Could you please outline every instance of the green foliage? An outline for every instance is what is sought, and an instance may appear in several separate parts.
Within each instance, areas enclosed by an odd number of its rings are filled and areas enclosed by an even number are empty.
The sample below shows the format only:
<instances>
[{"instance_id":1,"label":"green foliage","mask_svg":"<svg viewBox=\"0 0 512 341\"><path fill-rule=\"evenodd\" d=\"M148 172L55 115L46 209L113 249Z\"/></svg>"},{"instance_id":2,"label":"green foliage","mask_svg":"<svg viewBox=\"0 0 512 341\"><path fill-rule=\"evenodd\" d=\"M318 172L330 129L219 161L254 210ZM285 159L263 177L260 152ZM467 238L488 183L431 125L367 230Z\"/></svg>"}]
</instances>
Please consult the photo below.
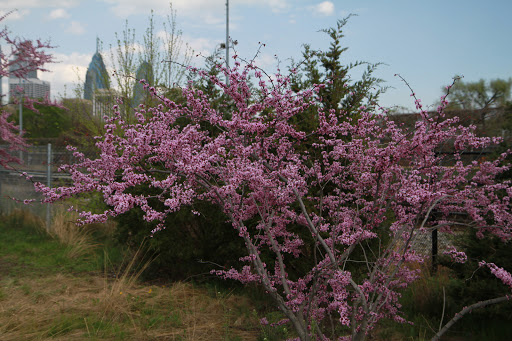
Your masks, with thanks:
<instances>
[{"instance_id":1,"label":"green foliage","mask_svg":"<svg viewBox=\"0 0 512 341\"><path fill-rule=\"evenodd\" d=\"M203 93L208 98L212 108L223 114L224 118L228 119L231 118L231 112L237 109L232 100L227 96L224 93L211 79L198 76L196 73L192 73L188 76L193 80L194 88ZM211 55L205 58L205 65L204 69L207 71L208 75L223 80L225 83L225 75L221 72L220 68L225 63L221 56L221 51L217 48ZM248 85L256 96L258 95L251 82L249 80ZM210 126L207 129L213 132Z\"/></svg>"},{"instance_id":2,"label":"green foliage","mask_svg":"<svg viewBox=\"0 0 512 341\"><path fill-rule=\"evenodd\" d=\"M23 107L23 123L24 137L30 139L52 138L53 139L60 137L63 133L72 129L73 128L71 117L67 109L60 108L55 106L51 106L36 104L33 106L40 112L37 112ZM14 114L10 116L16 124L19 124L19 114Z\"/></svg>"},{"instance_id":3,"label":"green foliage","mask_svg":"<svg viewBox=\"0 0 512 341\"><path fill-rule=\"evenodd\" d=\"M453 289L453 293L464 307L477 301L479 301L505 295L511 291L486 268L479 268L478 263L483 260L489 263L494 263L506 269L512 269L512 250L510 242L504 242L500 239L496 237L487 235L480 239L475 233L467 232L457 238L455 242L458 248L464 251L468 257L468 261L464 264L456 263L449 263L445 258L445 264L454 270L461 282ZM509 306L504 312L510 318L512 318L512 306ZM491 310L501 310L500 305L496 305L488 309ZM476 311L472 314L478 314Z\"/></svg>"},{"instance_id":4,"label":"green foliage","mask_svg":"<svg viewBox=\"0 0 512 341\"><path fill-rule=\"evenodd\" d=\"M504 138L506 143L510 145L510 111L511 109L510 104L512 84L512 77L507 80L503 79L494 79L487 81L483 79L473 82L464 82L457 76L453 85L449 90L447 114L459 117L462 124L466 126L470 125L477 125L476 133L482 136L499 136ZM443 88L442 92L446 93L446 89Z\"/></svg>"},{"instance_id":5,"label":"green foliage","mask_svg":"<svg viewBox=\"0 0 512 341\"><path fill-rule=\"evenodd\" d=\"M375 331L375 335L378 340L428 340L437 332L441 323L446 323L465 306L475 303L475 296L467 296L476 293L484 300L483 296L475 286L476 291L463 289L475 278L467 280L458 275L456 271L441 265L435 274L430 274L427 265L423 265L422 276L404 291L401 301L403 308L403 317L412 323L397 324L393 321L386 321ZM483 340L494 341L503 341L512 339L512 331L509 326L510 317L504 315L498 316L490 313L488 309L504 311L505 306L510 303L501 303L503 304L478 309L465 316L454 325L446 334L446 339L477 341ZM445 264L454 265L444 258Z\"/></svg>"},{"instance_id":6,"label":"green foliage","mask_svg":"<svg viewBox=\"0 0 512 341\"><path fill-rule=\"evenodd\" d=\"M509 140L505 142L510 142L510 138L512 131L512 101L508 101L504 106L503 128L503 129L507 131L507 136L505 137Z\"/></svg>"},{"instance_id":7,"label":"green foliage","mask_svg":"<svg viewBox=\"0 0 512 341\"><path fill-rule=\"evenodd\" d=\"M80 147L91 147L95 144L94 136L100 136L103 132L103 123L100 117L96 117L92 115L92 107L89 101L78 99L64 99L62 103L63 107L51 106L36 104L34 106L37 112L26 108L23 109L23 123L24 137L29 139L30 144L46 144L49 140L58 145L64 146L69 144ZM19 125L19 116L16 110L10 117L15 124Z\"/></svg>"},{"instance_id":8,"label":"green foliage","mask_svg":"<svg viewBox=\"0 0 512 341\"><path fill-rule=\"evenodd\" d=\"M512 85L512 77L507 80L497 78L499 79L493 79L487 82L483 79L473 82L464 82L460 80L456 81L454 85L450 90L450 103L449 108L468 109L485 109L495 107L502 107L510 100Z\"/></svg>"},{"instance_id":9,"label":"green foliage","mask_svg":"<svg viewBox=\"0 0 512 341\"><path fill-rule=\"evenodd\" d=\"M343 60L344 54L348 49L342 45L343 29L351 16L338 20L336 28L328 28L321 31L329 36L331 41L329 48L325 51L312 49L311 45L304 44L303 61L299 63L293 63L290 69L296 71L292 78L292 89L297 92L310 87L314 84L326 84L325 88L321 89L319 95L323 100L323 110L327 112L332 109L340 110L346 118L355 117L359 111L361 106L365 106L369 110L375 109L379 95L387 89L380 86L383 80L375 77L374 72L381 63L371 63L359 61L352 63L348 63ZM316 125L316 108L312 108L294 118L296 124L305 131L311 131ZM361 66L367 66L359 80L352 81L350 71Z\"/></svg>"},{"instance_id":10,"label":"green foliage","mask_svg":"<svg viewBox=\"0 0 512 341\"><path fill-rule=\"evenodd\" d=\"M276 325L274 326L272 325L286 318L281 313L276 311L276 312L267 313L266 317L269 323L269 324L260 326L261 330L261 334L258 339L258 341L276 341L287 340L291 338L291 328L288 324L282 325Z\"/></svg>"},{"instance_id":11,"label":"green foliage","mask_svg":"<svg viewBox=\"0 0 512 341\"><path fill-rule=\"evenodd\" d=\"M150 265L144 276L148 278L164 278L177 280L199 275L209 275L209 271L213 269L228 268L239 263L238 259L243 256L244 245L242 240L223 214L214 205L207 203L197 203L193 209L202 212L200 216L194 215L191 209L178 211L167 219L164 230L157 232L155 238L148 238L155 227L155 223L149 223L143 220L143 212L139 209L128 212L118 217L117 240L124 245L136 247L145 239L150 252L154 252L157 257Z\"/></svg>"},{"instance_id":12,"label":"green foliage","mask_svg":"<svg viewBox=\"0 0 512 341\"><path fill-rule=\"evenodd\" d=\"M89 101L78 99L63 99L63 105L70 110L68 112L71 122L71 128L62 132L59 139L63 145L71 145L83 148L90 148L94 146L95 141L94 137L102 135L104 131L103 126L104 123L101 118L92 114L92 105Z\"/></svg>"},{"instance_id":13,"label":"green foliage","mask_svg":"<svg viewBox=\"0 0 512 341\"><path fill-rule=\"evenodd\" d=\"M194 81L194 87L197 89L202 91L204 95L208 97L213 108L217 110L222 111L223 108L221 106L225 98L220 88L215 85L210 79L206 79L201 77L197 77ZM221 73L218 66L222 64L223 62L220 57L220 52L217 48L213 54L205 58L205 68L210 76L219 78L222 77Z\"/></svg>"}]
</instances>

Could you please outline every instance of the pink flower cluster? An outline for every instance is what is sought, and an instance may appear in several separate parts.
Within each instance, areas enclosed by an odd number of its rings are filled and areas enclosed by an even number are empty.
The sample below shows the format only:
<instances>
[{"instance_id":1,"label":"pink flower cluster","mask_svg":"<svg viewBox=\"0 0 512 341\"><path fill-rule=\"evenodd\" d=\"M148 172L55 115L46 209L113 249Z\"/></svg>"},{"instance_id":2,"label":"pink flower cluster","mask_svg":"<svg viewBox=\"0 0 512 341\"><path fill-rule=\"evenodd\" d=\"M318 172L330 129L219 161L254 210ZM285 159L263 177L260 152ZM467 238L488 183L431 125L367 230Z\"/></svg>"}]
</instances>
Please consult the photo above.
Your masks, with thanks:
<instances>
[{"instance_id":1,"label":"pink flower cluster","mask_svg":"<svg viewBox=\"0 0 512 341\"><path fill-rule=\"evenodd\" d=\"M481 267L486 266L490 269L491 273L497 277L499 279L506 285L512 289L512 276L509 272L504 269L500 267L499 267L493 263L486 263L485 261L481 261L479 264Z\"/></svg>"},{"instance_id":2,"label":"pink flower cluster","mask_svg":"<svg viewBox=\"0 0 512 341\"><path fill-rule=\"evenodd\" d=\"M455 247L451 246L444 252L444 254L449 255L455 262L460 263L465 263L467 260L467 256L464 252L455 250Z\"/></svg>"}]
</instances>

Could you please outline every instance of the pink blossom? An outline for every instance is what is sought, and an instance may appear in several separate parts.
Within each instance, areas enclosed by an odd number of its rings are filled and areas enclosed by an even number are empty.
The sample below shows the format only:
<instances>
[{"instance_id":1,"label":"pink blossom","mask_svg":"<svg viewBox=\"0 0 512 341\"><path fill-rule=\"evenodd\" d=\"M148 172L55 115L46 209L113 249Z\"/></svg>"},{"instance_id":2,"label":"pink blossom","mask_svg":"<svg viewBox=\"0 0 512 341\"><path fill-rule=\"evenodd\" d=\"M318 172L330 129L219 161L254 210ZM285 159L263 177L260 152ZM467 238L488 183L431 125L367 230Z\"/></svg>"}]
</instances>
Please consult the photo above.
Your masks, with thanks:
<instances>
[{"instance_id":1,"label":"pink blossom","mask_svg":"<svg viewBox=\"0 0 512 341\"><path fill-rule=\"evenodd\" d=\"M492 274L496 276L499 279L506 285L512 289L512 276L509 272L504 269L500 267L499 267L493 263L486 263L485 261L481 261L479 264L481 267L486 266L490 269Z\"/></svg>"},{"instance_id":2,"label":"pink blossom","mask_svg":"<svg viewBox=\"0 0 512 341\"><path fill-rule=\"evenodd\" d=\"M464 263L467 261L467 257L465 253L460 251L458 251L454 248L456 247L450 246L445 252L444 250L444 254L451 256L454 261L458 263Z\"/></svg>"}]
</instances>

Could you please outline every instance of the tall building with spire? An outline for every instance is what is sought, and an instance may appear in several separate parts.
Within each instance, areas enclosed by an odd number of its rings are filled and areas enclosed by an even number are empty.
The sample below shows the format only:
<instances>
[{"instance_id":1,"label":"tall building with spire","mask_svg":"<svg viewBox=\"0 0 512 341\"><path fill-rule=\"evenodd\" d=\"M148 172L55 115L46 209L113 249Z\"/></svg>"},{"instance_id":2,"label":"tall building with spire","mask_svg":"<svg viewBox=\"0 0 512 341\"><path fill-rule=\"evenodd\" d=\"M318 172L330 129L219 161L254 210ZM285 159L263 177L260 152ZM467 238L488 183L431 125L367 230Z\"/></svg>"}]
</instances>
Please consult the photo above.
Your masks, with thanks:
<instances>
[{"instance_id":1,"label":"tall building with spire","mask_svg":"<svg viewBox=\"0 0 512 341\"><path fill-rule=\"evenodd\" d=\"M99 38L97 38L96 48L96 52L93 56L87 70L85 82L84 87L84 99L93 100L94 95L96 91L106 90L110 88L110 80L104 63L101 55L99 52Z\"/></svg>"}]
</instances>

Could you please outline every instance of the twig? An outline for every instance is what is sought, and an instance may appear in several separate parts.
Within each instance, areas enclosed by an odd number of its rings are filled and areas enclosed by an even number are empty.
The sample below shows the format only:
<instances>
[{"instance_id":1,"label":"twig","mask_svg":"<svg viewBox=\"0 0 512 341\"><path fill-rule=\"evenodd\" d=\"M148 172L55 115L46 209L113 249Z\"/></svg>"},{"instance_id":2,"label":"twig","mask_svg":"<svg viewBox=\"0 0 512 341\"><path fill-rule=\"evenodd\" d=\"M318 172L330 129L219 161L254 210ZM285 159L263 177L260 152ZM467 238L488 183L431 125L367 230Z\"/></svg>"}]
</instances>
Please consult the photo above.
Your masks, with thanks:
<instances>
[{"instance_id":1,"label":"twig","mask_svg":"<svg viewBox=\"0 0 512 341\"><path fill-rule=\"evenodd\" d=\"M446 303L445 288L443 285L443 307L442 311L441 320L439 326L439 331L441 331L443 322L444 320L445 311Z\"/></svg>"}]
</instances>

